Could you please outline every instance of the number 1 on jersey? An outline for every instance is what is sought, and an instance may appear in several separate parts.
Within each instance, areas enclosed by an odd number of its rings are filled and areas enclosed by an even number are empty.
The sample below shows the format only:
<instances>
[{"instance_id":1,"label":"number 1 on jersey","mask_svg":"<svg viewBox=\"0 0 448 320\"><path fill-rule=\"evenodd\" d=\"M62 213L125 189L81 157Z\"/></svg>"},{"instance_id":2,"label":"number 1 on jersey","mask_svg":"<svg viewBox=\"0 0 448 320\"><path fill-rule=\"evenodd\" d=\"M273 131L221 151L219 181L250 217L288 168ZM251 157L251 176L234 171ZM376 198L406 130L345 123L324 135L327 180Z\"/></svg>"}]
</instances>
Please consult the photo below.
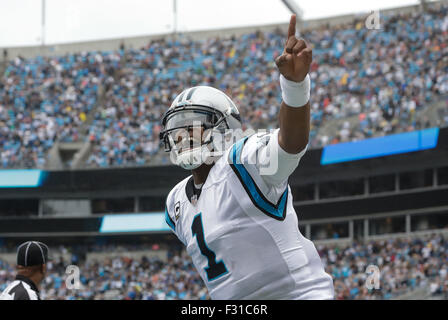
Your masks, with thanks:
<instances>
[{"instance_id":1,"label":"number 1 on jersey","mask_svg":"<svg viewBox=\"0 0 448 320\"><path fill-rule=\"evenodd\" d=\"M228 271L223 261L216 261L216 254L206 245L205 240L201 212L195 216L193 221L191 229L192 229L193 237L196 236L196 238L201 254L207 258L208 265L205 269L207 275L208 281L214 280L227 273Z\"/></svg>"}]
</instances>

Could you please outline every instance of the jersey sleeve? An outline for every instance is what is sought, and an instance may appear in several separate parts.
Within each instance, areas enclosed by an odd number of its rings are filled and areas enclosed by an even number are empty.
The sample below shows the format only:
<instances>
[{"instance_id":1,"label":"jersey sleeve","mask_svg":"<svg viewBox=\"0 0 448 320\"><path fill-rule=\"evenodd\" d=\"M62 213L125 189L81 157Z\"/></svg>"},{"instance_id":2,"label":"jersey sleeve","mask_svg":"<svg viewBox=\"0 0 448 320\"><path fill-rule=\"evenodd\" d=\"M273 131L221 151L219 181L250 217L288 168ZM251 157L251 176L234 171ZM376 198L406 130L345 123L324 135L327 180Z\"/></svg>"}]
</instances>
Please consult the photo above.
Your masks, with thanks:
<instances>
[{"instance_id":1,"label":"jersey sleeve","mask_svg":"<svg viewBox=\"0 0 448 320\"><path fill-rule=\"evenodd\" d=\"M289 176L294 172L307 149L308 145L298 154L289 154L280 147L278 143L278 136L279 128L270 133L258 133L239 141L235 144L230 152L231 161L238 163L234 168L236 168L242 182L248 192L254 193L261 192L266 199L273 203L277 203L281 196L287 193L288 181ZM255 193L254 197L258 196Z\"/></svg>"},{"instance_id":2,"label":"jersey sleeve","mask_svg":"<svg viewBox=\"0 0 448 320\"><path fill-rule=\"evenodd\" d=\"M257 166L261 176L265 183L270 186L275 186L284 184L297 167L301 159L306 152L308 147L308 143L303 150L296 154L291 154L282 149L278 142L278 137L279 129L276 129L274 133L267 136L268 142L261 145L258 152L260 161Z\"/></svg>"},{"instance_id":3,"label":"jersey sleeve","mask_svg":"<svg viewBox=\"0 0 448 320\"><path fill-rule=\"evenodd\" d=\"M177 211L180 210L179 205L179 203L175 201L176 197L175 198L176 193L176 189L175 187L168 195L166 200L165 211L165 220L167 224L171 230L185 246L186 244L186 240L182 237L182 233L180 232L181 226L177 223L176 214Z\"/></svg>"}]
</instances>

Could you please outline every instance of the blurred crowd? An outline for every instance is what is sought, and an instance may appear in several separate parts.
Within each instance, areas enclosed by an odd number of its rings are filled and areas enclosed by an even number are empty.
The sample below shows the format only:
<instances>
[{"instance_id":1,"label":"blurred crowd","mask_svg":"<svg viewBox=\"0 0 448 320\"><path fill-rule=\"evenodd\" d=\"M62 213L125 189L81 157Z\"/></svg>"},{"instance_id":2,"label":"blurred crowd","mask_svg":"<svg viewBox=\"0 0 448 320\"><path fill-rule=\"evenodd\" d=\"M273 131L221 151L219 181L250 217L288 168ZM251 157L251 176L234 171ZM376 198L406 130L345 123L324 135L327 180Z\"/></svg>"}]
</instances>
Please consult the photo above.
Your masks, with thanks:
<instances>
[{"instance_id":1,"label":"blurred crowd","mask_svg":"<svg viewBox=\"0 0 448 320\"><path fill-rule=\"evenodd\" d=\"M114 54L89 52L58 57L38 57L31 59L16 57L8 63L0 80L0 139L1 167L42 167L45 162L47 153L56 141L66 142L79 141L81 137L80 131L90 111L94 109L97 103L99 86L113 66L114 60L109 58Z\"/></svg>"},{"instance_id":2,"label":"blurred crowd","mask_svg":"<svg viewBox=\"0 0 448 320\"><path fill-rule=\"evenodd\" d=\"M94 259L86 261L80 260L75 254L68 260L60 256L53 261L48 261L48 275L41 284L41 298L45 300L164 300L183 299L202 300L209 299L208 293L199 275L185 251L175 254L169 252L166 261L156 256L143 256L139 258L130 258L126 256L114 256L116 246L108 246L107 251L111 252L105 259ZM80 277L81 287L78 291L67 288L66 283L67 275L67 265L76 265L80 267ZM9 282L13 280L15 272L14 267L0 259L0 291L4 289Z\"/></svg>"},{"instance_id":3,"label":"blurred crowd","mask_svg":"<svg viewBox=\"0 0 448 320\"><path fill-rule=\"evenodd\" d=\"M92 149L85 165L96 167L140 165L157 162L168 163L169 155L162 155L158 135L160 128L159 119L178 93L187 87L202 85L214 86L226 92L236 103L242 115L244 128L272 128L278 126L277 119L281 97L278 72L273 60L282 52L285 40L284 30L251 33L227 38L218 37L201 40L192 40L182 34L175 40L153 40L140 49L124 48L111 52L91 52L60 57L25 59L18 57L10 61L0 81L0 139L3 167L26 166L41 166L45 160L45 155L57 138L66 141L90 141ZM432 124L428 117L417 117L418 113L433 102L448 97L448 5L437 5L424 12L419 10L409 13L381 14L380 30L367 30L364 18L336 26L323 26L303 31L301 35L312 45L314 57L310 72L312 84L310 148L320 147L330 144L425 128L432 125L443 126L448 125L448 114ZM325 126L333 120L340 120L339 127Z\"/></svg>"},{"instance_id":4,"label":"blurred crowd","mask_svg":"<svg viewBox=\"0 0 448 320\"><path fill-rule=\"evenodd\" d=\"M378 241L372 241L364 244L356 242L347 246L335 245L316 245L326 270L334 279L335 299L346 300L392 299L420 288L424 290L428 296L435 296L448 300L448 240L439 235L434 235L424 238L402 239ZM108 253L104 259L90 259L86 262L73 255L69 262L61 257L48 263L48 275L42 284L41 295L43 299L67 299L71 300L84 299L130 300L209 299L208 293L191 260L184 250L168 252L166 261L156 256L143 256L139 258L130 258L126 254L118 256L116 252L121 250L115 246L109 246L103 250ZM82 288L78 290L67 289L65 281L67 277L66 268L70 263L80 266L80 279ZM0 290L3 290L14 277L14 267L0 259ZM373 282L371 290L367 288L368 277L374 275L367 270L370 265L378 266L379 273L379 289L376 289ZM139 248L123 248L128 252Z\"/></svg>"},{"instance_id":5,"label":"blurred crowd","mask_svg":"<svg viewBox=\"0 0 448 320\"><path fill-rule=\"evenodd\" d=\"M438 234L427 238L401 239L392 239L380 241L372 241L366 244L356 243L344 248L333 246L318 246L317 248L327 271L334 278L335 299L343 300L348 299L362 300L371 299L390 299L419 288L429 288L431 295L438 295L448 300L448 240ZM370 265L378 266L379 270L380 290L375 290L373 281L371 283L373 288L369 290L366 286L367 278L373 279L375 274L373 270L366 273Z\"/></svg>"}]
</instances>

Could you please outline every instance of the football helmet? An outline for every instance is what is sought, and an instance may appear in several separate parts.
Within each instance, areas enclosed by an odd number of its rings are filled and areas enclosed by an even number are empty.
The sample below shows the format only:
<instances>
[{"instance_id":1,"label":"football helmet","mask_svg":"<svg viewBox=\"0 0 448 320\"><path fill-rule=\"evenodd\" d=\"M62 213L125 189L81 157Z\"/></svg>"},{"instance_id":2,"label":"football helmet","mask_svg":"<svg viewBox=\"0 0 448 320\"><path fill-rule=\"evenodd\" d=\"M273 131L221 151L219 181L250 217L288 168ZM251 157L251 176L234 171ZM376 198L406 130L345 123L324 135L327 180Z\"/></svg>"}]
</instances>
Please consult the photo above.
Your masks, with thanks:
<instances>
[{"instance_id":1,"label":"football helmet","mask_svg":"<svg viewBox=\"0 0 448 320\"><path fill-rule=\"evenodd\" d=\"M235 142L242 137L240 114L235 104L224 92L209 86L197 86L185 90L176 97L170 107L165 113L162 118L162 129L160 133L160 140L164 143L166 152L170 152L171 161L185 169L192 170L197 168L208 160L219 158L225 150L225 141L231 140Z\"/></svg>"}]
</instances>

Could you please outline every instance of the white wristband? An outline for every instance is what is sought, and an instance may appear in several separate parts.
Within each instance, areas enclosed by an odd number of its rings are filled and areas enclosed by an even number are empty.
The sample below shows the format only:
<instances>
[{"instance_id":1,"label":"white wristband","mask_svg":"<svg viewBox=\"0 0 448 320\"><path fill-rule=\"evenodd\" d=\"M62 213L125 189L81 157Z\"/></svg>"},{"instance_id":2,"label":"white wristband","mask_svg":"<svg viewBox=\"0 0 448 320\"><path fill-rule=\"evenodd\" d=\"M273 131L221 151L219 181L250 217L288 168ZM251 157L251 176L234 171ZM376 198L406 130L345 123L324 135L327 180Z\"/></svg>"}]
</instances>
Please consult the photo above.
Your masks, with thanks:
<instances>
[{"instance_id":1,"label":"white wristband","mask_svg":"<svg viewBox=\"0 0 448 320\"><path fill-rule=\"evenodd\" d=\"M296 82L288 80L282 75L280 75L280 84L282 92L282 98L286 105L293 107L301 107L307 104L310 98L310 78L308 74L302 82Z\"/></svg>"}]
</instances>

